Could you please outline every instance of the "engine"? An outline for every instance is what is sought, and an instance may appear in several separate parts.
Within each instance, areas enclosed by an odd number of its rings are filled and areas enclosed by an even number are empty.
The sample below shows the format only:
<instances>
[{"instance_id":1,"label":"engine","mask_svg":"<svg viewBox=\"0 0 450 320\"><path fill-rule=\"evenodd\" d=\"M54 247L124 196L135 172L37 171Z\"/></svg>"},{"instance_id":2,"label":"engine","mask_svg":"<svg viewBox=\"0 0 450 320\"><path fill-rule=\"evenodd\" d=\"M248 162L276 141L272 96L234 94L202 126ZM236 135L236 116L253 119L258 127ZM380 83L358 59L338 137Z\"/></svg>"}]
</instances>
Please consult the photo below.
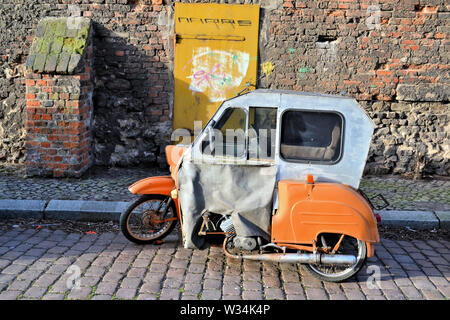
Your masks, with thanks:
<instances>
[{"instance_id":1,"label":"engine","mask_svg":"<svg viewBox=\"0 0 450 320\"><path fill-rule=\"evenodd\" d=\"M258 243L255 237L247 237L239 236L235 235L233 239L233 244L235 248L242 250L248 250L250 251L256 249ZM225 232L231 232L236 233L236 231L232 222L231 216L226 216L220 224L220 228Z\"/></svg>"}]
</instances>

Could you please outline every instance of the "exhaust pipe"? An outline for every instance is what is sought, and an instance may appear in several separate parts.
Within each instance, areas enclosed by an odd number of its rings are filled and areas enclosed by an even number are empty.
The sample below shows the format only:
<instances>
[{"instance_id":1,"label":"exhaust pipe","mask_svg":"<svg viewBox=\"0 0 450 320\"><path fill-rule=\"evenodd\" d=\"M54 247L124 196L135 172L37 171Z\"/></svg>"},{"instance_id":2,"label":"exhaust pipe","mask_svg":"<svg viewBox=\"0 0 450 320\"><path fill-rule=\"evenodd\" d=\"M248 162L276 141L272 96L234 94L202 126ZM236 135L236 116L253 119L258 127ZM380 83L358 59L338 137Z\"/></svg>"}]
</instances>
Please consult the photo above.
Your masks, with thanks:
<instances>
[{"instance_id":1,"label":"exhaust pipe","mask_svg":"<svg viewBox=\"0 0 450 320\"><path fill-rule=\"evenodd\" d=\"M244 255L238 256L232 255L228 255L234 258L246 259L251 260L266 261L282 263L292 263L313 264L336 265L351 265L355 264L357 260L355 256L351 255L342 255L338 254L334 255L324 254L302 254L290 253L286 254L280 253L274 253L272 254L266 254Z\"/></svg>"},{"instance_id":2,"label":"exhaust pipe","mask_svg":"<svg viewBox=\"0 0 450 320\"><path fill-rule=\"evenodd\" d=\"M336 265L352 265L357 262L357 258L352 255L332 254L321 254L315 253L311 254L305 253L272 253L264 254L242 255L234 255L228 252L227 247L226 249L227 237L223 244L223 248L225 255L231 258L240 259L244 259L262 261L266 261L282 263L290 263L313 264ZM273 246L277 247L276 245Z\"/></svg>"}]
</instances>

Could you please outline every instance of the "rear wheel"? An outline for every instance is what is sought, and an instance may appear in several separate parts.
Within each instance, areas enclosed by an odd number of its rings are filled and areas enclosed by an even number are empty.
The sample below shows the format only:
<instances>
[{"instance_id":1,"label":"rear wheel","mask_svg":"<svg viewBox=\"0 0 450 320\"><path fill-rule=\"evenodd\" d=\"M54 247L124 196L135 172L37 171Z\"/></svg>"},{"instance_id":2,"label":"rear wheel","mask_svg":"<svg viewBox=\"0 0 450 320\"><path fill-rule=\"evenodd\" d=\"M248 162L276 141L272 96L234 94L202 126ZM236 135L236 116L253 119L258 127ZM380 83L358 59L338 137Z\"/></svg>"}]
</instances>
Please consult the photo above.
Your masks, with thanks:
<instances>
[{"instance_id":1,"label":"rear wheel","mask_svg":"<svg viewBox=\"0 0 450 320\"><path fill-rule=\"evenodd\" d=\"M177 222L176 209L175 205L170 196L160 195L143 195L129 206L120 216L120 227L122 232L127 239L138 244L150 244L167 236L174 228Z\"/></svg>"},{"instance_id":2,"label":"rear wheel","mask_svg":"<svg viewBox=\"0 0 450 320\"><path fill-rule=\"evenodd\" d=\"M367 247L365 242L349 236L343 236L342 241L341 239L341 235L335 234L323 234L318 237L317 250L321 252L329 252L323 254L336 254L353 255L357 258L355 264L349 265L334 265L312 264L306 264L302 265L307 271L318 279L330 282L341 282L351 277L359 271L365 263L367 255ZM339 248L333 253L331 252L340 240Z\"/></svg>"}]
</instances>

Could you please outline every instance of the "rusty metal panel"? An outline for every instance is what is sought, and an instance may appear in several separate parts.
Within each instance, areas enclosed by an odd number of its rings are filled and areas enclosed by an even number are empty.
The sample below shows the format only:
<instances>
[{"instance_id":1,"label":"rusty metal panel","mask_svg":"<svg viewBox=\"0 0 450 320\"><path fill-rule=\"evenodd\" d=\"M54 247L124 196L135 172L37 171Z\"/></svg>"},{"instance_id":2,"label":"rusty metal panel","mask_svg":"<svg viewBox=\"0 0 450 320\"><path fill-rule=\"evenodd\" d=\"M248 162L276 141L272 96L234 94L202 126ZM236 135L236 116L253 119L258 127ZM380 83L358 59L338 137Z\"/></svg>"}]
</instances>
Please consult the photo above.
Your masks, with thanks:
<instances>
[{"instance_id":1,"label":"rusty metal panel","mask_svg":"<svg viewBox=\"0 0 450 320\"><path fill-rule=\"evenodd\" d=\"M255 84L257 71L258 38L260 5L244 5L189 3L177 3L175 5L175 65L174 72L175 84L173 129L182 128L193 130L195 121L202 121L202 127L206 124L223 101L234 96L242 90L242 85L249 83Z\"/></svg>"}]
</instances>

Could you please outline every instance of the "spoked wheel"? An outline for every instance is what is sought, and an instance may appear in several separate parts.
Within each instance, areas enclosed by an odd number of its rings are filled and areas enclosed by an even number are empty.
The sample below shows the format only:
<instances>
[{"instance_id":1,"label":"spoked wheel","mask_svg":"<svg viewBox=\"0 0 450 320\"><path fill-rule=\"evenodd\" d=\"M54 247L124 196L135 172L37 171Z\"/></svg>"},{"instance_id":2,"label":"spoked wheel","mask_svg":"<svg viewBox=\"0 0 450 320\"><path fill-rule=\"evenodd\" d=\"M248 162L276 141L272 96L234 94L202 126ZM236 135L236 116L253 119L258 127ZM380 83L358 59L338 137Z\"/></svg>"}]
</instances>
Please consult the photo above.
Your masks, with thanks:
<instances>
[{"instance_id":1,"label":"spoked wheel","mask_svg":"<svg viewBox=\"0 0 450 320\"><path fill-rule=\"evenodd\" d=\"M349 236L334 234L323 234L319 236L317 247L318 252L329 254L335 254L354 255L356 258L356 262L351 265L334 265L312 264L306 264L302 266L312 275L321 280L332 282L340 282L349 278L358 272L362 267L366 261L367 251L366 243L362 241ZM334 248L336 252L332 252Z\"/></svg>"},{"instance_id":2,"label":"spoked wheel","mask_svg":"<svg viewBox=\"0 0 450 320\"><path fill-rule=\"evenodd\" d=\"M176 209L174 203L170 197L162 195L144 195L131 204L126 211L123 212L120 217L120 228L126 238L131 241L140 244L150 244L167 236L174 228L177 222Z\"/></svg>"}]
</instances>

